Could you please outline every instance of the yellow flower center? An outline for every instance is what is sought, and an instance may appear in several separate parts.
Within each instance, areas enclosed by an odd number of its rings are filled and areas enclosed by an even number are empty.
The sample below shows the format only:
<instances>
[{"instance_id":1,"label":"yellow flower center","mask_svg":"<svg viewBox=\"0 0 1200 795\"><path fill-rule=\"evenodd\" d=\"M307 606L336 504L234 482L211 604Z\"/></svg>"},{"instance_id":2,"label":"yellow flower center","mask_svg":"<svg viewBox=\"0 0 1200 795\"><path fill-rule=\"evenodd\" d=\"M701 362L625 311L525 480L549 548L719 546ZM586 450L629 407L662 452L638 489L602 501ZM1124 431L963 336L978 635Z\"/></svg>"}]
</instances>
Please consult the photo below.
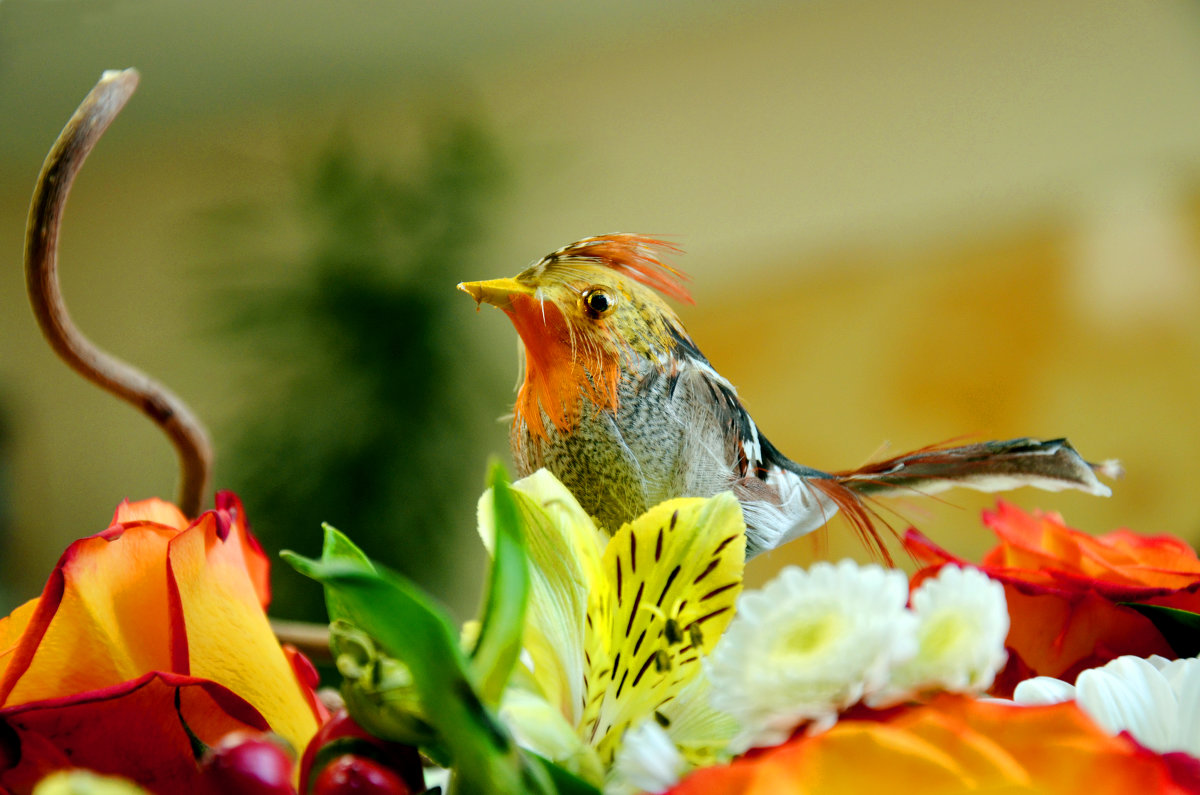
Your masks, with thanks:
<instances>
[{"instance_id":1,"label":"yellow flower center","mask_svg":"<svg viewBox=\"0 0 1200 795\"><path fill-rule=\"evenodd\" d=\"M928 621L920 639L920 657L927 659L939 659L950 655L968 641L972 633L972 627L960 613L947 612Z\"/></svg>"},{"instance_id":2,"label":"yellow flower center","mask_svg":"<svg viewBox=\"0 0 1200 795\"><path fill-rule=\"evenodd\" d=\"M835 613L828 613L794 623L772 648L772 659L776 662L784 663L818 655L828 648L842 632L844 622L841 616Z\"/></svg>"}]
</instances>

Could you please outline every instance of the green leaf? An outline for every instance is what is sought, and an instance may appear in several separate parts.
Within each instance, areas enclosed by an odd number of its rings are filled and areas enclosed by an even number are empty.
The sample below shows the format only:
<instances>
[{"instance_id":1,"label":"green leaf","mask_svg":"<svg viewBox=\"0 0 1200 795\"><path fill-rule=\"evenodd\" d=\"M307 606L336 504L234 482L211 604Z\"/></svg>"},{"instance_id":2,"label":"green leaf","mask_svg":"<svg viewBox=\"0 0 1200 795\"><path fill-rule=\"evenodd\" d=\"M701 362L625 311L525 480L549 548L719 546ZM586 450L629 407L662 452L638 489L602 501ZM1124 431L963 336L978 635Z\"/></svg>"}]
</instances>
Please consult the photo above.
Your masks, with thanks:
<instances>
[{"instance_id":1,"label":"green leaf","mask_svg":"<svg viewBox=\"0 0 1200 795\"><path fill-rule=\"evenodd\" d=\"M478 639L472 654L471 665L480 686L480 694L486 704L497 706L521 651L530 582L527 557L519 512L503 466L494 461L489 474L495 529L495 538Z\"/></svg>"},{"instance_id":2,"label":"green leaf","mask_svg":"<svg viewBox=\"0 0 1200 795\"><path fill-rule=\"evenodd\" d=\"M318 581L336 593L345 610L344 620L366 632L390 655L408 665L416 678L418 667L436 667L432 659L450 663L465 672L465 661L457 642L457 634L452 622L441 607L401 575L351 559L315 560L284 550L280 555L300 573ZM378 596L378 601L372 602L369 596Z\"/></svg>"},{"instance_id":3,"label":"green leaf","mask_svg":"<svg viewBox=\"0 0 1200 795\"><path fill-rule=\"evenodd\" d=\"M359 548L344 534L327 523L323 523L324 539L321 559L325 562L342 561L359 564L368 570L375 571L374 566L364 552ZM341 602L336 590L326 587L325 594L327 614L330 622L346 618L346 608Z\"/></svg>"},{"instance_id":4,"label":"green leaf","mask_svg":"<svg viewBox=\"0 0 1200 795\"><path fill-rule=\"evenodd\" d=\"M457 780L464 792L522 793L528 791L528 767L522 755L505 730L479 698L452 625L445 613L409 581L384 569L372 572L362 562L344 559L315 561L289 552L283 556L297 571L318 581L334 591L345 619L371 636L386 653L408 666L429 723L435 728L452 757Z\"/></svg>"},{"instance_id":5,"label":"green leaf","mask_svg":"<svg viewBox=\"0 0 1200 795\"><path fill-rule=\"evenodd\" d=\"M601 790L553 762L537 754L527 753L534 763L540 765L552 783L555 792L559 795L601 795Z\"/></svg>"},{"instance_id":6,"label":"green leaf","mask_svg":"<svg viewBox=\"0 0 1200 795\"><path fill-rule=\"evenodd\" d=\"M351 541L346 535L327 523L323 523L324 539L322 554L322 561L345 560L359 562L374 571L374 566L366 554Z\"/></svg>"},{"instance_id":7,"label":"green leaf","mask_svg":"<svg viewBox=\"0 0 1200 795\"><path fill-rule=\"evenodd\" d=\"M1188 658L1200 655L1200 614L1164 606L1127 602L1122 602L1121 605L1134 609L1151 620L1175 653L1181 658Z\"/></svg>"}]
</instances>

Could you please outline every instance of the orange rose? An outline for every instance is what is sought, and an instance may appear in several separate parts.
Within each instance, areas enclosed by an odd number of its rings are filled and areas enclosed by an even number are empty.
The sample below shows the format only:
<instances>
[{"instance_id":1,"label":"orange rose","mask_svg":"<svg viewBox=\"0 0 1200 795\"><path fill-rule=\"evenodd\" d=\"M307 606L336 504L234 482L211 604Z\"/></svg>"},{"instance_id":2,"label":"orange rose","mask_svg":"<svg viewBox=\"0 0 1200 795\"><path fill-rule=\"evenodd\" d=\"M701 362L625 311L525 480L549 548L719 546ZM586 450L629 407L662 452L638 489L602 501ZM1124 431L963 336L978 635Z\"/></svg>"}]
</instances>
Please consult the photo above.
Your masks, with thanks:
<instances>
[{"instance_id":1,"label":"orange rose","mask_svg":"<svg viewBox=\"0 0 1200 795\"><path fill-rule=\"evenodd\" d=\"M1200 559L1186 543L1169 536L1144 537L1123 529L1096 537L1067 527L1056 513L1026 512L1000 501L995 511L984 512L984 522L999 536L1000 544L986 554L979 568L1004 585L1012 625L1006 642L1010 655L1008 665L997 679L993 693L1007 696L1018 681L1041 674L1073 681L1081 670L1102 665L1121 655L1176 657L1152 621L1120 602L1138 602L1200 612ZM913 576L914 587L948 561L970 566L911 529L904 538L907 549L929 566Z\"/></svg>"},{"instance_id":2,"label":"orange rose","mask_svg":"<svg viewBox=\"0 0 1200 795\"><path fill-rule=\"evenodd\" d=\"M782 795L883 792L893 795L933 795L979 791L1015 793L1118 795L1131 792L1160 795L1194 792L1193 770L1184 759L1161 757L1142 748L1126 736L1110 737L1072 703L1037 708L982 702L964 696L944 695L927 704L845 717L827 732L814 736L798 735L780 746L752 753L725 766L698 770L670 791L674 795Z\"/></svg>"},{"instance_id":3,"label":"orange rose","mask_svg":"<svg viewBox=\"0 0 1200 795\"><path fill-rule=\"evenodd\" d=\"M0 620L0 790L25 791L40 774L67 765L127 776L155 792L188 792L199 786L190 745L178 713L204 742L212 744L233 729L273 730L301 751L325 714L314 694L315 673L303 657L278 645L264 612L269 599L268 560L246 526L242 506L233 494L218 494L217 507L189 523L175 506L158 499L120 505L109 529L71 544L60 559L41 595Z\"/></svg>"}]
</instances>

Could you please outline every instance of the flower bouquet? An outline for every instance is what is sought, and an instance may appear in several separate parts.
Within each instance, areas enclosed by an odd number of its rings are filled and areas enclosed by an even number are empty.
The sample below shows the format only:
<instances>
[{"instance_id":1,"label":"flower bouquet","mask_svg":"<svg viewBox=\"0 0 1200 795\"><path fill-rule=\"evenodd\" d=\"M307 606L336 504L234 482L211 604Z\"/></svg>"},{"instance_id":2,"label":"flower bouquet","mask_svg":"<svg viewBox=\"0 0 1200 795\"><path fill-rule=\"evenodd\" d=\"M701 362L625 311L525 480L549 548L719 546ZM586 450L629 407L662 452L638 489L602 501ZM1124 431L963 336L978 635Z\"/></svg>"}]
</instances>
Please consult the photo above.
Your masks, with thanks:
<instances>
[{"instance_id":1,"label":"flower bouquet","mask_svg":"<svg viewBox=\"0 0 1200 795\"><path fill-rule=\"evenodd\" d=\"M213 509L200 510L208 474L206 437L186 407L165 389L95 350L72 326L56 290L55 249L62 204L83 158L132 91L136 73L107 73L52 150L35 195L26 260L35 310L54 348L83 374L144 409L174 440L185 472L178 506L158 499L120 504L109 526L68 546L40 594L0 621L0 793L74 793L809 793L911 790L915 792L1200 793L1200 559L1180 540L1119 530L1097 537L1069 528L1056 513L1028 513L1001 501L982 519L999 542L979 563L963 560L911 529L901 543L920 568L911 578L895 568L844 561L786 568L759 591L742 589L748 547L766 545L762 521L734 491L663 499L619 523L596 521L597 511L547 467L514 481L495 463L477 510L479 537L491 556L479 618L461 626L414 584L374 562L345 535L326 525L319 559L283 552L287 564L323 585L330 627L307 633L269 620L268 561L236 496L218 492ZM964 447L947 456L933 448L843 477L863 494L961 464ZM827 484L812 502L822 510L847 509L865 533L872 529L866 508ZM325 688L299 646L330 652L337 675ZM779 455L753 427L752 462ZM587 295L584 310L604 314L613 304ZM1089 483L1068 451L1069 476Z\"/></svg>"}]
</instances>

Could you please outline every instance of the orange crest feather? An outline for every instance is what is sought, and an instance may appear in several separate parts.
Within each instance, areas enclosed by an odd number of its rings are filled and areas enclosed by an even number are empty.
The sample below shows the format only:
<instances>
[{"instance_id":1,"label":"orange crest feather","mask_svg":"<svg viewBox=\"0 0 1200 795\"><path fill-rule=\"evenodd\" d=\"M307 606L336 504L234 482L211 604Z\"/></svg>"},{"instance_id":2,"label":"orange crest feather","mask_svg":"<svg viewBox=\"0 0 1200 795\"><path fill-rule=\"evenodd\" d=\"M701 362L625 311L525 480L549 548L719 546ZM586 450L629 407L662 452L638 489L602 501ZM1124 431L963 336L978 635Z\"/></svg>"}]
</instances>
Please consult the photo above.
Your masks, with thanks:
<instances>
[{"instance_id":1,"label":"orange crest feather","mask_svg":"<svg viewBox=\"0 0 1200 795\"><path fill-rule=\"evenodd\" d=\"M572 259L589 261L610 268L668 296L689 304L694 302L684 283L688 278L685 273L662 262L657 255L659 251L682 253L680 248L668 242L652 237L627 233L617 233L586 238L556 251L546 258L547 262Z\"/></svg>"}]
</instances>

